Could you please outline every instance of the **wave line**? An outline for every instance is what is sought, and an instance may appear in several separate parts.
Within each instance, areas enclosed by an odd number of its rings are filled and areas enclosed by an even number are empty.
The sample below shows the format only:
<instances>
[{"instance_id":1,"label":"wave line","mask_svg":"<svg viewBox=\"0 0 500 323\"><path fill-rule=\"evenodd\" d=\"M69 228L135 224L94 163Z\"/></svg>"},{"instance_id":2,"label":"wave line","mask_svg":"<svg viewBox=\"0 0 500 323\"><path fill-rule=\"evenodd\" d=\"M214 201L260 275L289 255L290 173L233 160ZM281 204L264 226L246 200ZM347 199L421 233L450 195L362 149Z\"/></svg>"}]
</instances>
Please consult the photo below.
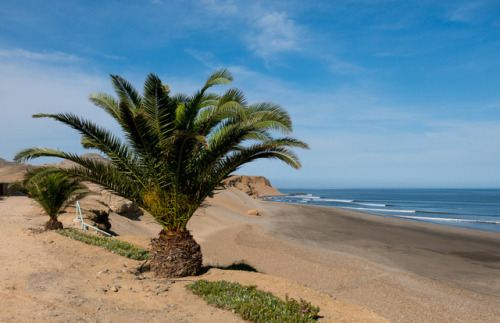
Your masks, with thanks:
<instances>
[{"instance_id":1,"label":"wave line","mask_svg":"<svg viewBox=\"0 0 500 323\"><path fill-rule=\"evenodd\" d=\"M398 210L380 209L365 208L349 207L343 207L341 208L349 209L365 211L372 211L387 212L406 213L415 213L418 211L412 210Z\"/></svg>"},{"instance_id":2,"label":"wave line","mask_svg":"<svg viewBox=\"0 0 500 323\"><path fill-rule=\"evenodd\" d=\"M397 216L399 217L413 219L428 220L439 221L458 222L482 223L495 224L500 224L500 221L477 220L468 219L464 219L444 218L422 217L416 216Z\"/></svg>"}]
</instances>

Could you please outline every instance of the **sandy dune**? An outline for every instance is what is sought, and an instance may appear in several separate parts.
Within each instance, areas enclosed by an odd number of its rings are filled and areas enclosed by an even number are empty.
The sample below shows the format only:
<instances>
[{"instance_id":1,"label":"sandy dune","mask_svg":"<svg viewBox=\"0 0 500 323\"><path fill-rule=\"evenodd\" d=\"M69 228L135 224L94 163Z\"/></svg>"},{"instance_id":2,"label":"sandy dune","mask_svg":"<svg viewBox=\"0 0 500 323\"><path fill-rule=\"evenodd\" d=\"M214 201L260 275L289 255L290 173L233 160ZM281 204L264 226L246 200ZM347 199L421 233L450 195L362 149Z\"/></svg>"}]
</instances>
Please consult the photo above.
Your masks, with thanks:
<instances>
[{"instance_id":1,"label":"sandy dune","mask_svg":"<svg viewBox=\"0 0 500 323\"><path fill-rule=\"evenodd\" d=\"M112 254L100 248L86 245L61 236L54 232L36 232L46 220L38 206L25 197L11 197L0 201L0 216L2 225L0 229L0 242L4 247L0 251L3 264L0 270L0 309L0 321L10 322L29 321L54 322L136 322L140 321L163 322L240 322L240 318L231 312L214 308L186 290L184 286L195 279L222 280L236 281L246 284L254 284L265 290L270 290L284 297L286 291L293 297L303 297L322 307L322 321L358 322L369 321L385 321L382 317L357 305L337 301L325 294L299 284L292 279L265 274L212 269L202 276L177 280L173 283L167 280L155 280L146 272L146 279L137 280L136 272L142 263ZM209 216L205 214L196 218L199 222L194 225L199 236L208 239L211 234L219 235L220 230L214 229L221 224L216 221L208 225L207 233L202 229L207 223ZM147 244L149 238L145 236L129 235L122 238L141 244ZM60 217L66 227L74 225L74 214L65 214ZM145 235L147 225L136 219L139 224L137 232ZM126 218L121 228L132 231L130 222ZM230 222L222 226L228 229L234 225ZM148 231L154 236L155 226ZM119 289L115 293L113 287ZM231 244L225 247L231 249ZM205 263L210 264L210 258Z\"/></svg>"},{"instance_id":2,"label":"sandy dune","mask_svg":"<svg viewBox=\"0 0 500 323\"><path fill-rule=\"evenodd\" d=\"M308 299L321 307L321 321L344 322L374 322L387 320L397 322L500 322L500 237L495 233L462 229L389 218L330 208L265 202L248 196L258 190L257 181L246 181L243 186L236 185L219 192L191 220L188 226L201 246L206 266L227 265L242 260L257 268L260 273L237 272L212 269L200 278L212 280L223 279L256 285L261 289ZM70 322L74 321L107 322L165 321L172 322L224 322L241 321L234 313L213 308L185 290L184 285L201 277L183 279L172 283L165 280L137 279L137 269L142 263L115 255L97 247L88 246L51 232L36 233L46 219L37 205L23 196L0 200L0 258L2 262L0 269L0 321L16 322L25 321ZM147 248L151 238L158 234L160 227L148 215L127 218L111 212L110 221L117 238ZM62 214L60 218L66 227L75 226L73 208L70 213ZM261 216L248 216L249 209L257 209ZM110 290L117 285L118 292Z\"/></svg>"}]
</instances>

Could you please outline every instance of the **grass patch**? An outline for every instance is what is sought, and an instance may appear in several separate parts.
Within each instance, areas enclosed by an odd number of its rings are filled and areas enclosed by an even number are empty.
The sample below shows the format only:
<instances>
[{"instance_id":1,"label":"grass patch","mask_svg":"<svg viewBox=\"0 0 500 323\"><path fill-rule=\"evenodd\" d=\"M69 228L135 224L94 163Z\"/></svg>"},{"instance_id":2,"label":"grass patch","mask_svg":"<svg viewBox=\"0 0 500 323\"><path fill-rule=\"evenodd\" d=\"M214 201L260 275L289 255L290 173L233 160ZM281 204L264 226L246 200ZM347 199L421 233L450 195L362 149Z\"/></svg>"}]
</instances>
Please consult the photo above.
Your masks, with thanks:
<instances>
[{"instance_id":1,"label":"grass patch","mask_svg":"<svg viewBox=\"0 0 500 323\"><path fill-rule=\"evenodd\" d=\"M131 259L140 260L144 260L149 259L150 255L149 251L136 247L129 243L116 240L105 237L101 237L86 233L73 229L69 229L65 230L58 230L58 233L66 237L72 238L72 239L86 243L86 244L98 246L106 249L114 253Z\"/></svg>"},{"instance_id":2,"label":"grass patch","mask_svg":"<svg viewBox=\"0 0 500 323\"><path fill-rule=\"evenodd\" d=\"M320 309L301 299L298 301L286 295L284 301L273 295L272 292L265 292L256 289L256 286L245 286L235 283L224 281L211 282L204 280L200 280L192 284L187 285L186 288L194 293L203 297L208 303L220 308L233 310L240 315L243 319L255 322L315 322L318 317Z\"/></svg>"}]
</instances>

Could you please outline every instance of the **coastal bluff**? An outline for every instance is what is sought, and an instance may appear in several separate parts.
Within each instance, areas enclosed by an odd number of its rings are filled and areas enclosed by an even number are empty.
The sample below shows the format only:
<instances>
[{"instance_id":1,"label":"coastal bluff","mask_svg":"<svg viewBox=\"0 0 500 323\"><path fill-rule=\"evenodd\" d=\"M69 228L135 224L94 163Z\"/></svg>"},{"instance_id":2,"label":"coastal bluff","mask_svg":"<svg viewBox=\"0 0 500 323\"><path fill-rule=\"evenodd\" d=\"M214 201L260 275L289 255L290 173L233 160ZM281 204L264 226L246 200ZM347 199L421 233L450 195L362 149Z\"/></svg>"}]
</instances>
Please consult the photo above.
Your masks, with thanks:
<instances>
[{"instance_id":1,"label":"coastal bluff","mask_svg":"<svg viewBox=\"0 0 500 323\"><path fill-rule=\"evenodd\" d=\"M266 177L262 176L235 175L234 175L223 181L224 187L226 188L233 187L254 198L265 196L274 195L284 195L272 186L270 182Z\"/></svg>"}]
</instances>

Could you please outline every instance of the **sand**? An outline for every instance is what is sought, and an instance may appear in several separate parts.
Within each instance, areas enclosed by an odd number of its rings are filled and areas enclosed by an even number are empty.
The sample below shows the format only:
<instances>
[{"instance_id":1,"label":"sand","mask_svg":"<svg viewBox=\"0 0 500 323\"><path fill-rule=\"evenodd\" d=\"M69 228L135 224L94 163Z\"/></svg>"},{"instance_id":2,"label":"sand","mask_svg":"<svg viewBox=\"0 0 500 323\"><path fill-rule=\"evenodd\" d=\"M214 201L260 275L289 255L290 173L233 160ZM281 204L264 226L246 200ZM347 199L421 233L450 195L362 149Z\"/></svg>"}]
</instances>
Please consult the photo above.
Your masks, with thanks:
<instances>
[{"instance_id":1,"label":"sand","mask_svg":"<svg viewBox=\"0 0 500 323\"><path fill-rule=\"evenodd\" d=\"M262 202L260 207L269 215L261 220L261 226L246 223L239 226L222 230L205 241L202 245L206 257L223 264L235 259L242 259L264 272L291 279L342 301L360 305L392 321L399 322L500 322L500 238L497 233L448 227L405 220L393 219L340 209ZM234 246L226 251L223 246L230 243Z\"/></svg>"},{"instance_id":2,"label":"sand","mask_svg":"<svg viewBox=\"0 0 500 323\"><path fill-rule=\"evenodd\" d=\"M259 288L306 299L321 307L322 322L374 322L387 320L397 322L496 322L500 320L500 239L496 233L462 229L387 218L339 209L280 204L252 199L236 189L231 188L208 200L208 206L191 219L189 227L202 248L205 265L227 265L242 260L257 268L260 273L237 272L212 269L200 278L212 280L224 279L249 284L256 284ZM163 280L137 279L134 273L142 263L112 254L102 249L67 239L53 232L36 233L28 228L39 228L47 219L33 202L22 196L0 200L0 237L2 266L0 270L0 321L39 321L62 322L72 321L129 322L141 321L184 322L233 322L242 321L231 312L213 308L185 290L184 285L199 277L191 277L172 283ZM119 217L111 219L113 231L121 235L117 238L147 247L150 237L156 236L159 227L146 218L132 219ZM73 225L73 214L60 216L65 226ZM263 216L247 216L248 209L258 209ZM115 285L121 286L116 293L108 290Z\"/></svg>"},{"instance_id":3,"label":"sand","mask_svg":"<svg viewBox=\"0 0 500 323\"><path fill-rule=\"evenodd\" d=\"M2 265L0 269L0 322L34 321L44 322L242 322L240 318L232 312L215 308L207 304L200 298L185 290L185 285L199 279L236 281L245 284L253 284L266 291L272 291L283 298L286 292L292 297L304 297L322 308L320 321L333 322L387 322L384 318L357 305L337 301L325 294L299 284L294 280L267 274L211 269L204 275L171 281L152 278L151 272L144 272L145 279L138 279L136 271L144 262L131 260L111 253L98 247L90 246L61 236L54 232L39 232L47 218L36 204L27 198L18 196L0 200L0 237ZM148 229L148 222L141 219L123 221L116 229L140 234L119 237L124 240L130 240L147 246L148 234L154 235L155 225ZM217 230L210 229L217 223L208 224L206 233L201 222L197 234L208 236ZM66 227L73 226L73 214L62 214L60 219ZM208 220L200 215L199 220ZM116 225L121 219L114 219ZM231 220L225 227L231 227ZM140 228L135 232L134 225Z\"/></svg>"}]
</instances>

